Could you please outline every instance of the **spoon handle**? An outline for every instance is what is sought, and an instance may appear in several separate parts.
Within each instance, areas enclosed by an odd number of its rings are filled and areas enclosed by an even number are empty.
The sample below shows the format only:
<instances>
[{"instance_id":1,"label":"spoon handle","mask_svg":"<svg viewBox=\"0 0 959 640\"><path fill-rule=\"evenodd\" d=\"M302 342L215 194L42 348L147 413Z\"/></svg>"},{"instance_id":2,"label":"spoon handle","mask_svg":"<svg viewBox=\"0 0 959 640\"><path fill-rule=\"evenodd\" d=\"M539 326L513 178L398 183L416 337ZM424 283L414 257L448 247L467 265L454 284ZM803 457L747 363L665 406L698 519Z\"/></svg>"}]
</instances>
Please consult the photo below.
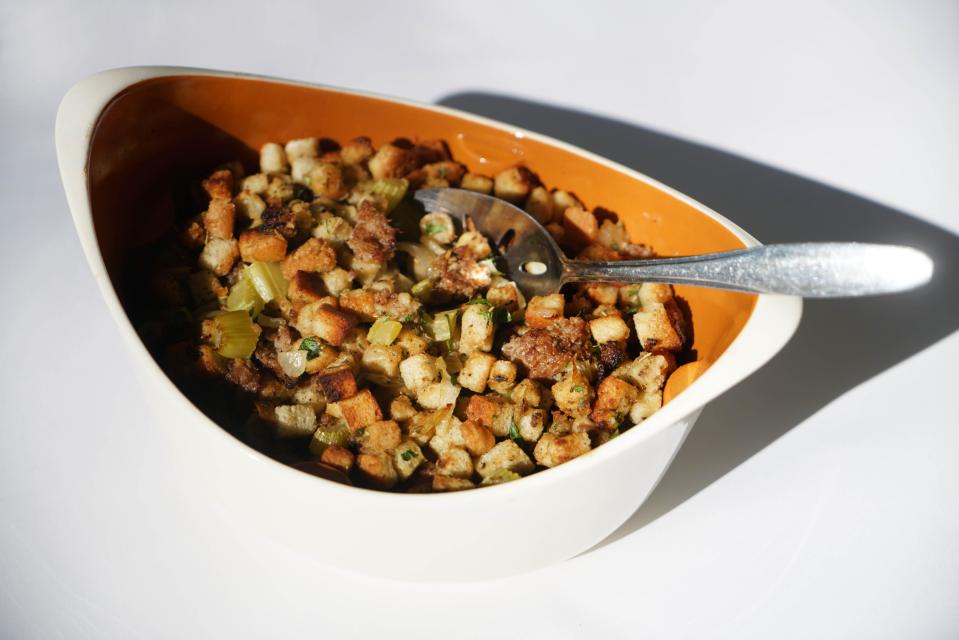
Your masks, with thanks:
<instances>
[{"instance_id":1,"label":"spoon handle","mask_svg":"<svg viewBox=\"0 0 959 640\"><path fill-rule=\"evenodd\" d=\"M692 285L749 292L781 294L820 298L861 296L897 292L917 287L929 281L933 271L933 261L925 254L915 249L903 246L859 243L798 243L761 246L726 252L674 258L606 262L567 260L564 265L563 282L600 281L618 283L654 282Z\"/></svg>"}]
</instances>

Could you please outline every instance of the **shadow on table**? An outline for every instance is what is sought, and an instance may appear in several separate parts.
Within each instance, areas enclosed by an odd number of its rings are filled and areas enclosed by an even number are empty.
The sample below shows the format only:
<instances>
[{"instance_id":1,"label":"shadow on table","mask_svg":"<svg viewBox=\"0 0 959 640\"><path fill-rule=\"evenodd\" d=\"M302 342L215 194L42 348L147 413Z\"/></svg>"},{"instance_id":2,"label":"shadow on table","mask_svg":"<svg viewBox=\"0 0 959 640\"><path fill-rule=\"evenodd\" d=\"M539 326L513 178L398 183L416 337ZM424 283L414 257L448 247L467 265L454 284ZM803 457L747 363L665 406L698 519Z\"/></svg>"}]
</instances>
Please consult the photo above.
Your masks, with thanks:
<instances>
[{"instance_id":1,"label":"shadow on table","mask_svg":"<svg viewBox=\"0 0 959 640\"><path fill-rule=\"evenodd\" d=\"M931 284L919 290L893 296L858 299L805 301L802 323L790 343L763 369L708 405L657 488L627 522L597 546L607 545L650 523L692 497L845 392L959 329L959 237L904 213L825 185L708 147L607 118L503 96L480 93L464 93L448 96L439 103L557 137L656 178L727 216L764 243L815 241L856 241L907 244L925 250L935 261L936 271Z\"/></svg>"}]
</instances>

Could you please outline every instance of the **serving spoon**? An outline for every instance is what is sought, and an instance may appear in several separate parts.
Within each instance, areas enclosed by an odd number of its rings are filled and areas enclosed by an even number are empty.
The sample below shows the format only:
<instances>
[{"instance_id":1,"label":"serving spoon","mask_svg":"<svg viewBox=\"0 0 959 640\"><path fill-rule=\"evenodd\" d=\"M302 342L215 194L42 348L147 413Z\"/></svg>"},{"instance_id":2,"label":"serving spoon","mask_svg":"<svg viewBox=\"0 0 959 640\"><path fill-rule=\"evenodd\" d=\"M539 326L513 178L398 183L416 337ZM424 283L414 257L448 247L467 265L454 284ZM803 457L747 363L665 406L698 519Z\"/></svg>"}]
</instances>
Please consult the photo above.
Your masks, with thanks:
<instances>
[{"instance_id":1,"label":"serving spoon","mask_svg":"<svg viewBox=\"0 0 959 640\"><path fill-rule=\"evenodd\" d=\"M748 292L792 295L813 298L852 297L899 292L921 286L929 281L933 272L933 262L925 253L906 246L859 243L806 243L776 244L695 256L619 261L591 261L567 259L549 232L525 211L499 198L462 189L443 188L417 191L414 196L429 212L444 212L463 222L469 217L480 233L492 240L502 257L504 276L515 282L525 296L552 294L569 282L599 282L622 283L652 282L691 285Z\"/></svg>"}]
</instances>

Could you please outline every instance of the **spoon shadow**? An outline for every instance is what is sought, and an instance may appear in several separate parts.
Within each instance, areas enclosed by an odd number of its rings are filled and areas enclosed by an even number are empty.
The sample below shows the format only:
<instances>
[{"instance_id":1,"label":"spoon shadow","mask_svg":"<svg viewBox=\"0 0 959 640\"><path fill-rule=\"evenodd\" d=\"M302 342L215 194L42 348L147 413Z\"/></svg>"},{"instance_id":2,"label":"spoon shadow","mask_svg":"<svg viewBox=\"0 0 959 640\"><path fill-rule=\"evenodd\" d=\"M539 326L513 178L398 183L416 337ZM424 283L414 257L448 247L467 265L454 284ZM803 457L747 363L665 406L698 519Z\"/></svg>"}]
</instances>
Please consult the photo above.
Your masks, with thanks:
<instances>
[{"instance_id":1,"label":"spoon shadow","mask_svg":"<svg viewBox=\"0 0 959 640\"><path fill-rule=\"evenodd\" d=\"M880 298L805 300L802 322L790 343L757 374L753 375L709 404L652 495L622 526L593 548L613 543L670 512L841 395L959 329L959 300L954 287L959 278L959 236L890 207L793 174L728 153L616 120L501 95L467 92L448 96L438 103L502 121L559 138L656 178L725 215L764 243L850 241L911 245L927 253L935 262L935 272L928 286L909 292Z\"/></svg>"}]
</instances>

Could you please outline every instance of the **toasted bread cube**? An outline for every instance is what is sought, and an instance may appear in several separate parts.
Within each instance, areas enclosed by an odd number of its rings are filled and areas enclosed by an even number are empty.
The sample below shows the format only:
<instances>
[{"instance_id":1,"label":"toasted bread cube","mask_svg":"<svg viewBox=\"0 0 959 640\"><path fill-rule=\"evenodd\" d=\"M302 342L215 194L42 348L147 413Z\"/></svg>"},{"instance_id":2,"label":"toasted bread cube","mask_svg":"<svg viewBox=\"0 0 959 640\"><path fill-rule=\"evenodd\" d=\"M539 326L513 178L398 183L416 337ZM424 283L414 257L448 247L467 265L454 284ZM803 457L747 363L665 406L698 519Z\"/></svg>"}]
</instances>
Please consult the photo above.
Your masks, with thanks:
<instances>
[{"instance_id":1,"label":"toasted bread cube","mask_svg":"<svg viewBox=\"0 0 959 640\"><path fill-rule=\"evenodd\" d=\"M216 353L214 349L208 344L202 344L197 347L197 355L196 364L202 374L219 376L223 375L226 369L226 359Z\"/></svg>"},{"instance_id":2,"label":"toasted bread cube","mask_svg":"<svg viewBox=\"0 0 959 640\"><path fill-rule=\"evenodd\" d=\"M260 196L249 191L243 191L235 197L233 201L235 208L236 216L240 219L249 222L255 226L261 222L261 217L266 208L266 204Z\"/></svg>"},{"instance_id":3,"label":"toasted bread cube","mask_svg":"<svg viewBox=\"0 0 959 640\"><path fill-rule=\"evenodd\" d=\"M642 394L636 402L629 408L629 417L633 424L638 424L643 420L651 415L662 406L662 391L650 391Z\"/></svg>"},{"instance_id":4,"label":"toasted bread cube","mask_svg":"<svg viewBox=\"0 0 959 640\"><path fill-rule=\"evenodd\" d=\"M308 356L305 372L308 374L314 374L323 371L335 361L340 355L339 351L334 347L320 343L320 349L317 355L311 358ZM294 341L289 350L300 350L303 342L303 337ZM307 336L315 339L317 336Z\"/></svg>"},{"instance_id":5,"label":"toasted bread cube","mask_svg":"<svg viewBox=\"0 0 959 640\"><path fill-rule=\"evenodd\" d=\"M335 246L340 246L346 243L353 233L353 226L345 219L332 213L322 211L316 215L317 223L311 233L314 237L329 241Z\"/></svg>"},{"instance_id":6,"label":"toasted bread cube","mask_svg":"<svg viewBox=\"0 0 959 640\"><path fill-rule=\"evenodd\" d=\"M228 169L220 169L215 171L206 179L202 180L202 186L204 190L212 200L228 200L233 196L232 192L234 181L232 172Z\"/></svg>"},{"instance_id":7,"label":"toasted bread cube","mask_svg":"<svg viewBox=\"0 0 959 640\"><path fill-rule=\"evenodd\" d=\"M598 232L598 224L595 215L582 208L574 206L568 208L563 212L562 221L565 232L565 240L567 245L576 248L584 247L595 242Z\"/></svg>"},{"instance_id":8,"label":"toasted bread cube","mask_svg":"<svg viewBox=\"0 0 959 640\"><path fill-rule=\"evenodd\" d=\"M520 308L521 295L515 282L501 279L490 286L487 292L486 297L494 307L500 307L515 311Z\"/></svg>"},{"instance_id":9,"label":"toasted bread cube","mask_svg":"<svg viewBox=\"0 0 959 640\"><path fill-rule=\"evenodd\" d=\"M486 389L487 383L493 366L496 361L496 357L487 353L479 352L472 352L467 358L458 376L458 383L465 388L478 393L483 393Z\"/></svg>"},{"instance_id":10,"label":"toasted bread cube","mask_svg":"<svg viewBox=\"0 0 959 640\"><path fill-rule=\"evenodd\" d=\"M370 139L366 137L358 137L344 145L340 151L340 159L346 164L356 165L364 163L372 157L374 152L372 144Z\"/></svg>"},{"instance_id":11,"label":"toasted bread cube","mask_svg":"<svg viewBox=\"0 0 959 640\"><path fill-rule=\"evenodd\" d=\"M623 364L614 370L611 375L624 380L635 386L645 393L661 390L665 384L668 375L675 369L676 365L674 356L668 352L660 352L656 353L644 352L632 361Z\"/></svg>"},{"instance_id":12,"label":"toasted bread cube","mask_svg":"<svg viewBox=\"0 0 959 640\"><path fill-rule=\"evenodd\" d=\"M537 182L535 175L525 166L520 165L505 170L496 175L494 179L494 193L496 197L519 205L527 198Z\"/></svg>"},{"instance_id":13,"label":"toasted bread cube","mask_svg":"<svg viewBox=\"0 0 959 640\"><path fill-rule=\"evenodd\" d=\"M640 398L640 390L623 379L608 375L599 385L597 391L597 397L590 417L597 424L607 429L613 429L620 425L630 412L631 408Z\"/></svg>"},{"instance_id":14,"label":"toasted bread cube","mask_svg":"<svg viewBox=\"0 0 959 640\"><path fill-rule=\"evenodd\" d=\"M370 172L375 179L391 178L404 176L416 167L416 157L412 150L399 147L389 144L385 144L368 160L368 167Z\"/></svg>"},{"instance_id":15,"label":"toasted bread cube","mask_svg":"<svg viewBox=\"0 0 959 640\"><path fill-rule=\"evenodd\" d=\"M559 409L572 416L581 417L589 414L594 395L592 387L588 380L579 367L574 365L570 367L568 374L561 380L553 385L551 389L553 397Z\"/></svg>"},{"instance_id":16,"label":"toasted bread cube","mask_svg":"<svg viewBox=\"0 0 959 640\"><path fill-rule=\"evenodd\" d=\"M410 357L402 361L399 366L401 375L405 386L415 393L423 389L428 385L436 381L439 374L436 363L436 359L428 354L422 353Z\"/></svg>"},{"instance_id":17,"label":"toasted bread cube","mask_svg":"<svg viewBox=\"0 0 959 640\"><path fill-rule=\"evenodd\" d=\"M434 474L432 478L432 488L433 492L441 492L465 490L475 488L475 484L469 479L446 476L441 474Z\"/></svg>"},{"instance_id":18,"label":"toasted bread cube","mask_svg":"<svg viewBox=\"0 0 959 640\"><path fill-rule=\"evenodd\" d=\"M665 304L669 301L674 299L674 292L672 286L668 284L656 283L644 283L639 287L638 296L640 304L644 307L657 303Z\"/></svg>"},{"instance_id":19,"label":"toasted bread cube","mask_svg":"<svg viewBox=\"0 0 959 640\"><path fill-rule=\"evenodd\" d=\"M363 389L351 397L337 402L330 403L327 410L334 415L339 414L347 424L350 430L354 432L361 428L383 419L383 415L379 406L369 389Z\"/></svg>"},{"instance_id":20,"label":"toasted bread cube","mask_svg":"<svg viewBox=\"0 0 959 640\"><path fill-rule=\"evenodd\" d=\"M591 449L589 434L585 432L577 432L562 436L558 436L551 433L545 433L539 440L534 450L534 456L537 462L546 467L554 467L586 453Z\"/></svg>"},{"instance_id":21,"label":"toasted bread cube","mask_svg":"<svg viewBox=\"0 0 959 640\"><path fill-rule=\"evenodd\" d=\"M233 235L234 226L236 214L235 207L232 201L227 198L215 198L210 201L208 208L201 216L203 225L207 232L209 238L231 239Z\"/></svg>"},{"instance_id":22,"label":"toasted bread cube","mask_svg":"<svg viewBox=\"0 0 959 640\"><path fill-rule=\"evenodd\" d=\"M492 427L496 414L501 412L507 403L503 398L495 394L488 394L486 395L476 395L471 397L467 409L467 416L468 420L487 427Z\"/></svg>"},{"instance_id":23,"label":"toasted bread cube","mask_svg":"<svg viewBox=\"0 0 959 640\"><path fill-rule=\"evenodd\" d=\"M511 400L522 408L530 407L534 408L549 409L553 403L553 397L543 386L528 378L523 380L515 386L511 393Z\"/></svg>"},{"instance_id":24,"label":"toasted bread cube","mask_svg":"<svg viewBox=\"0 0 959 640\"><path fill-rule=\"evenodd\" d=\"M513 389L517 375L517 368L514 363L504 360L497 360L491 368L488 381L488 385L492 390L502 394L507 394Z\"/></svg>"},{"instance_id":25,"label":"toasted bread cube","mask_svg":"<svg viewBox=\"0 0 959 640\"><path fill-rule=\"evenodd\" d=\"M381 451L373 453L360 453L356 458L356 466L362 477L371 485L380 489L390 489L397 483L398 475L393 463L393 456Z\"/></svg>"},{"instance_id":26,"label":"toasted bread cube","mask_svg":"<svg viewBox=\"0 0 959 640\"><path fill-rule=\"evenodd\" d=\"M202 270L189 275L187 281L191 296L196 306L201 306L207 303L214 302L227 295L228 291L214 274L206 270Z\"/></svg>"},{"instance_id":27,"label":"toasted bread cube","mask_svg":"<svg viewBox=\"0 0 959 640\"><path fill-rule=\"evenodd\" d=\"M476 464L476 470L484 479L504 471L510 471L522 475L526 475L534 470L534 465L524 451L512 440L505 440L500 442L480 457Z\"/></svg>"},{"instance_id":28,"label":"toasted bread cube","mask_svg":"<svg viewBox=\"0 0 959 640\"><path fill-rule=\"evenodd\" d=\"M326 297L326 292L322 279L319 274L303 271L298 271L292 277L288 279L288 287L287 296L292 303L307 304L319 301Z\"/></svg>"},{"instance_id":29,"label":"toasted bread cube","mask_svg":"<svg viewBox=\"0 0 959 640\"><path fill-rule=\"evenodd\" d=\"M323 413L326 405L326 399L320 388L308 380L295 388L292 399L297 404L310 406L317 413Z\"/></svg>"},{"instance_id":30,"label":"toasted bread cube","mask_svg":"<svg viewBox=\"0 0 959 640\"><path fill-rule=\"evenodd\" d=\"M320 457L320 461L340 469L347 474L350 471L354 463L354 456L352 452L341 446L334 444L329 444L323 451Z\"/></svg>"},{"instance_id":31,"label":"toasted bread cube","mask_svg":"<svg viewBox=\"0 0 959 640\"><path fill-rule=\"evenodd\" d=\"M462 423L444 408L433 413L433 433L429 439L429 445L436 455L440 456L452 447L464 448L465 444L461 429ZM421 430L419 436L425 435ZM411 437L413 432L411 428Z\"/></svg>"},{"instance_id":32,"label":"toasted bread cube","mask_svg":"<svg viewBox=\"0 0 959 640\"><path fill-rule=\"evenodd\" d=\"M326 303L318 301L306 305L297 313L295 327L303 336L316 336L335 346L341 345L350 331L357 323L356 317L348 311L340 309Z\"/></svg>"},{"instance_id":33,"label":"toasted bread cube","mask_svg":"<svg viewBox=\"0 0 959 640\"><path fill-rule=\"evenodd\" d=\"M436 382L427 385L417 393L417 401L422 407L432 409L437 409L455 404L461 389L460 387L449 382Z\"/></svg>"},{"instance_id":34,"label":"toasted bread cube","mask_svg":"<svg viewBox=\"0 0 959 640\"><path fill-rule=\"evenodd\" d=\"M443 245L447 245L453 242L456 238L456 230L452 219L448 214L441 212L432 212L425 215L421 218L419 226L422 238L432 240Z\"/></svg>"},{"instance_id":35,"label":"toasted bread cube","mask_svg":"<svg viewBox=\"0 0 959 640\"><path fill-rule=\"evenodd\" d=\"M464 449L457 447L450 447L439 457L436 463L436 473L450 477L469 478L473 475L473 464L470 454Z\"/></svg>"},{"instance_id":36,"label":"toasted bread cube","mask_svg":"<svg viewBox=\"0 0 959 640\"><path fill-rule=\"evenodd\" d=\"M684 339L679 321L681 316L672 301L666 304L658 303L652 303L644 306L641 310L634 314L633 319L639 341L645 351L679 350L683 347Z\"/></svg>"},{"instance_id":37,"label":"toasted bread cube","mask_svg":"<svg viewBox=\"0 0 959 640\"><path fill-rule=\"evenodd\" d=\"M459 353L470 354L476 351L488 352L492 349L495 329L492 319L490 307L482 304L468 304L462 314Z\"/></svg>"},{"instance_id":38,"label":"toasted bread cube","mask_svg":"<svg viewBox=\"0 0 959 640\"><path fill-rule=\"evenodd\" d=\"M292 279L297 271L301 271L321 273L331 271L336 265L336 253L332 244L327 241L316 238L310 238L286 257L281 266L284 277L288 280Z\"/></svg>"},{"instance_id":39,"label":"toasted bread cube","mask_svg":"<svg viewBox=\"0 0 959 640\"><path fill-rule=\"evenodd\" d=\"M312 407L301 405L281 405L274 408L274 416L276 428L276 434L278 438L310 437L315 430L317 422L316 415Z\"/></svg>"},{"instance_id":40,"label":"toasted bread cube","mask_svg":"<svg viewBox=\"0 0 959 640\"><path fill-rule=\"evenodd\" d=\"M293 139L287 142L284 149L287 158L291 163L295 160L301 158L316 158L319 154L319 142L318 138L312 137Z\"/></svg>"},{"instance_id":41,"label":"toasted bread cube","mask_svg":"<svg viewBox=\"0 0 959 640\"><path fill-rule=\"evenodd\" d=\"M479 456L490 450L495 444L495 438L490 429L476 422L468 420L460 424L460 431L465 447L472 456Z\"/></svg>"},{"instance_id":42,"label":"toasted bread cube","mask_svg":"<svg viewBox=\"0 0 959 640\"><path fill-rule=\"evenodd\" d=\"M265 143L260 150L260 171L265 174L284 173L288 168L288 163L285 151L281 145L274 143Z\"/></svg>"},{"instance_id":43,"label":"toasted bread cube","mask_svg":"<svg viewBox=\"0 0 959 640\"><path fill-rule=\"evenodd\" d=\"M585 292L587 297L598 305L615 305L618 298L618 291L619 287L613 285L599 284L590 284L585 287Z\"/></svg>"},{"instance_id":44,"label":"toasted bread cube","mask_svg":"<svg viewBox=\"0 0 959 640\"><path fill-rule=\"evenodd\" d=\"M551 192L551 196L553 203L553 209L556 215L562 214L568 208L574 206L582 208L585 208L582 202L572 194L563 190L555 189Z\"/></svg>"},{"instance_id":45,"label":"toasted bread cube","mask_svg":"<svg viewBox=\"0 0 959 640\"><path fill-rule=\"evenodd\" d=\"M349 368L345 368L326 373L319 374L316 379L329 402L335 402L352 397L358 392L358 386L353 372Z\"/></svg>"},{"instance_id":46,"label":"toasted bread cube","mask_svg":"<svg viewBox=\"0 0 959 640\"><path fill-rule=\"evenodd\" d=\"M287 242L285 238L275 230L262 230L254 228L243 231L239 238L239 251L244 262L250 263L258 261L267 262L279 262L286 256Z\"/></svg>"},{"instance_id":47,"label":"toasted bread cube","mask_svg":"<svg viewBox=\"0 0 959 640\"><path fill-rule=\"evenodd\" d=\"M597 343L601 344L606 342L626 340L629 336L629 328L625 321L618 315L611 315L603 317L597 318L589 321L590 332Z\"/></svg>"},{"instance_id":48,"label":"toasted bread cube","mask_svg":"<svg viewBox=\"0 0 959 640\"><path fill-rule=\"evenodd\" d=\"M394 451L393 463L399 477L400 481L406 481L424 461L424 457L422 451L419 446L414 440L407 438L396 447Z\"/></svg>"},{"instance_id":49,"label":"toasted bread cube","mask_svg":"<svg viewBox=\"0 0 959 640\"><path fill-rule=\"evenodd\" d=\"M361 358L361 369L368 374L373 374L369 377L382 384L396 378L399 374L400 363L403 359L403 351L398 345L382 345L372 344L363 350Z\"/></svg>"},{"instance_id":50,"label":"toasted bread cube","mask_svg":"<svg viewBox=\"0 0 959 640\"><path fill-rule=\"evenodd\" d=\"M342 268L336 267L319 275L330 295L338 296L352 286L352 274Z\"/></svg>"},{"instance_id":51,"label":"toasted bread cube","mask_svg":"<svg viewBox=\"0 0 959 640\"><path fill-rule=\"evenodd\" d=\"M463 177L461 181L460 187L464 189L485 194L491 194L493 190L494 182L492 178L479 174L467 172Z\"/></svg>"},{"instance_id":52,"label":"toasted bread cube","mask_svg":"<svg viewBox=\"0 0 959 640\"><path fill-rule=\"evenodd\" d=\"M257 173L244 177L241 183L241 195L244 191L248 195L255 195L259 196L265 193L269 184L269 177L264 173ZM259 200L262 202L262 198Z\"/></svg>"},{"instance_id":53,"label":"toasted bread cube","mask_svg":"<svg viewBox=\"0 0 959 640\"><path fill-rule=\"evenodd\" d=\"M536 186L530 193L525 204L525 210L539 222L544 225L549 224L553 219L554 214L553 209L553 202L550 194L543 186Z\"/></svg>"},{"instance_id":54,"label":"toasted bread cube","mask_svg":"<svg viewBox=\"0 0 959 640\"><path fill-rule=\"evenodd\" d=\"M306 177L319 163L318 159L314 157L301 157L290 159L291 170L290 174L295 182L307 184L310 180Z\"/></svg>"},{"instance_id":55,"label":"toasted bread cube","mask_svg":"<svg viewBox=\"0 0 959 640\"><path fill-rule=\"evenodd\" d=\"M236 240L229 240L218 238L210 238L205 245L199 257L199 265L219 276L223 276L230 272L235 262L239 256L239 251Z\"/></svg>"},{"instance_id":56,"label":"toasted bread cube","mask_svg":"<svg viewBox=\"0 0 959 640\"><path fill-rule=\"evenodd\" d=\"M540 409L528 409L517 418L514 415L514 421L521 438L527 442L536 442L542 434L545 428L547 420L547 411Z\"/></svg>"},{"instance_id":57,"label":"toasted bread cube","mask_svg":"<svg viewBox=\"0 0 959 640\"><path fill-rule=\"evenodd\" d=\"M403 438L398 423L392 420L379 420L366 425L355 433L355 437L362 451L366 453L391 450L398 446Z\"/></svg>"},{"instance_id":58,"label":"toasted bread cube","mask_svg":"<svg viewBox=\"0 0 959 640\"><path fill-rule=\"evenodd\" d=\"M548 326L554 321L563 317L565 306L565 299L562 294L557 293L544 296L535 296L530 299L527 306L525 320L527 325L534 328L542 328Z\"/></svg>"},{"instance_id":59,"label":"toasted bread cube","mask_svg":"<svg viewBox=\"0 0 959 640\"><path fill-rule=\"evenodd\" d=\"M425 353L429 347L429 341L410 327L404 327L393 343L402 348L406 356L411 356Z\"/></svg>"},{"instance_id":60,"label":"toasted bread cube","mask_svg":"<svg viewBox=\"0 0 959 640\"><path fill-rule=\"evenodd\" d=\"M335 200L342 198L348 192L342 169L336 164L324 162L316 162L306 173L303 180L317 196Z\"/></svg>"},{"instance_id":61,"label":"toasted bread cube","mask_svg":"<svg viewBox=\"0 0 959 640\"><path fill-rule=\"evenodd\" d=\"M391 419L400 422L405 422L413 418L418 413L409 397L403 395L399 395L392 400L390 406L389 411Z\"/></svg>"},{"instance_id":62,"label":"toasted bread cube","mask_svg":"<svg viewBox=\"0 0 959 640\"><path fill-rule=\"evenodd\" d=\"M291 200L294 196L294 188L292 178L286 174L280 173L272 176L264 196L266 200L278 200L284 202Z\"/></svg>"}]
</instances>

